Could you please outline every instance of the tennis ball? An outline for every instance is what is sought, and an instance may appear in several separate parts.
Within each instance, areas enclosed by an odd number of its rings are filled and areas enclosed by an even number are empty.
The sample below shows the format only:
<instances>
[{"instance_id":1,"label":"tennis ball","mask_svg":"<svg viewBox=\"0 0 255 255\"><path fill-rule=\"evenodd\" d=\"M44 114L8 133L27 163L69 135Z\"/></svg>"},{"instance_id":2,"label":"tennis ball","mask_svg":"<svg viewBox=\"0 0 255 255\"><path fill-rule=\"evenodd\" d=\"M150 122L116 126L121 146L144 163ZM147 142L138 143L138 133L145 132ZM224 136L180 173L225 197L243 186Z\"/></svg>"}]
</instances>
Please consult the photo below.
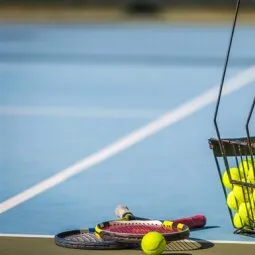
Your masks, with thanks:
<instances>
[{"instance_id":1,"label":"tennis ball","mask_svg":"<svg viewBox=\"0 0 255 255\"><path fill-rule=\"evenodd\" d=\"M165 249L166 245L166 241L162 234L161 234L157 232L149 232L143 236L141 243L141 247L144 253L148 255L158 255L162 253Z\"/></svg>"},{"instance_id":2,"label":"tennis ball","mask_svg":"<svg viewBox=\"0 0 255 255\"><path fill-rule=\"evenodd\" d=\"M233 191L232 191L228 194L227 199L227 204L230 209L237 211L240 203L238 201L235 196Z\"/></svg>"},{"instance_id":3,"label":"tennis ball","mask_svg":"<svg viewBox=\"0 0 255 255\"><path fill-rule=\"evenodd\" d=\"M233 185L233 191L234 195L240 204L241 203L249 200L249 196L252 197L252 188L244 186L238 185ZM245 183L246 181L246 183L250 183L250 181L248 180L242 179L241 181Z\"/></svg>"},{"instance_id":4,"label":"tennis ball","mask_svg":"<svg viewBox=\"0 0 255 255\"><path fill-rule=\"evenodd\" d=\"M249 183L254 184L255 186L255 181L254 174L252 171L251 175L248 175L247 179Z\"/></svg>"},{"instance_id":5,"label":"tennis ball","mask_svg":"<svg viewBox=\"0 0 255 255\"><path fill-rule=\"evenodd\" d=\"M237 168L231 168L229 169L231 178L233 180L239 181L239 180L244 177L243 173L241 171L239 175L239 169ZM226 171L225 171L222 177L222 180L224 187L230 190L234 189L233 188L233 185L231 184L228 176L228 172Z\"/></svg>"},{"instance_id":6,"label":"tennis ball","mask_svg":"<svg viewBox=\"0 0 255 255\"><path fill-rule=\"evenodd\" d=\"M251 166L251 161L249 160L244 160L238 164L240 165L238 166L241 172L247 176L248 176L248 172Z\"/></svg>"},{"instance_id":7,"label":"tennis ball","mask_svg":"<svg viewBox=\"0 0 255 255\"><path fill-rule=\"evenodd\" d=\"M255 167L255 162L253 166L252 161L250 161L249 165L248 176L249 180L254 181L255 181L255 175L254 177Z\"/></svg>"},{"instance_id":8,"label":"tennis ball","mask_svg":"<svg viewBox=\"0 0 255 255\"><path fill-rule=\"evenodd\" d=\"M238 212L242 220L245 224L249 224L249 219L250 219L254 221L255 219L255 210L254 206L253 206L249 203L242 203L239 207L239 208Z\"/></svg>"},{"instance_id":9,"label":"tennis ball","mask_svg":"<svg viewBox=\"0 0 255 255\"><path fill-rule=\"evenodd\" d=\"M236 228L241 228L245 225L244 224L239 214L240 213L236 213L234 216L233 221L235 229Z\"/></svg>"},{"instance_id":10,"label":"tennis ball","mask_svg":"<svg viewBox=\"0 0 255 255\"><path fill-rule=\"evenodd\" d=\"M248 178L254 185L255 181L255 178L253 169L250 169L248 172Z\"/></svg>"}]
</instances>

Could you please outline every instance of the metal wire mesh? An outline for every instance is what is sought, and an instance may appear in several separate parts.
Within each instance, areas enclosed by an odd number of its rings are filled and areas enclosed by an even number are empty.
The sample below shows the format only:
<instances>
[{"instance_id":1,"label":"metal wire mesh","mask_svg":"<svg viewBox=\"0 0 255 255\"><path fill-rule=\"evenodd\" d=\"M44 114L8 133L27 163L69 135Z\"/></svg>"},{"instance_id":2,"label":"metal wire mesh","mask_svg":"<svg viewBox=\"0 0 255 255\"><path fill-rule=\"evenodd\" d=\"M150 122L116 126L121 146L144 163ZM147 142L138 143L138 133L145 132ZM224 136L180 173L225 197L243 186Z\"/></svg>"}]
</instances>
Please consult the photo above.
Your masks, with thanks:
<instances>
[{"instance_id":1,"label":"metal wire mesh","mask_svg":"<svg viewBox=\"0 0 255 255\"><path fill-rule=\"evenodd\" d=\"M214 156L219 176L222 186L232 223L236 233L241 234L255 235L255 156L255 137L250 135L250 122L254 111L255 101L255 96L248 115L245 127L247 136L242 138L220 139L211 138L209 141L210 147L213 151ZM229 197L233 196L231 201Z\"/></svg>"}]
</instances>

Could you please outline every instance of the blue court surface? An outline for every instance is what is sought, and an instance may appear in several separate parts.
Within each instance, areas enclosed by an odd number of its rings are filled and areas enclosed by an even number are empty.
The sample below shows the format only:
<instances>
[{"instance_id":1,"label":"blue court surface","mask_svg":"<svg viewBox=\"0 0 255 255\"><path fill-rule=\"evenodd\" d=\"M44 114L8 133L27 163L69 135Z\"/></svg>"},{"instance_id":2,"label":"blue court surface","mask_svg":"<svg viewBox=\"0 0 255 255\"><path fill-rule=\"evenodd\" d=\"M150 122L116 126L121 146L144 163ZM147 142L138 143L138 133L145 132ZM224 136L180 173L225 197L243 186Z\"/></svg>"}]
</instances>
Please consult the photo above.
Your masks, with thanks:
<instances>
[{"instance_id":1,"label":"blue court surface","mask_svg":"<svg viewBox=\"0 0 255 255\"><path fill-rule=\"evenodd\" d=\"M234 235L212 152L208 145L208 139L216 136L213 121L213 116L230 34L230 26L198 26L146 24L68 25L13 25L1 24L0 29L0 128L1 132L0 172L1 176L0 195L0 233L7 234L53 235L67 229L93 227L96 223L114 218L114 208L119 204L126 204L136 215L155 218L177 218L200 213L207 215L208 226L219 227L193 232L191 237L212 240L235 241L252 241L250 237ZM219 122L223 137L245 137L245 123L255 92L255 27L238 26L235 36L225 83L226 89L220 107ZM251 133L255 133L255 121L251 120Z\"/></svg>"}]
</instances>

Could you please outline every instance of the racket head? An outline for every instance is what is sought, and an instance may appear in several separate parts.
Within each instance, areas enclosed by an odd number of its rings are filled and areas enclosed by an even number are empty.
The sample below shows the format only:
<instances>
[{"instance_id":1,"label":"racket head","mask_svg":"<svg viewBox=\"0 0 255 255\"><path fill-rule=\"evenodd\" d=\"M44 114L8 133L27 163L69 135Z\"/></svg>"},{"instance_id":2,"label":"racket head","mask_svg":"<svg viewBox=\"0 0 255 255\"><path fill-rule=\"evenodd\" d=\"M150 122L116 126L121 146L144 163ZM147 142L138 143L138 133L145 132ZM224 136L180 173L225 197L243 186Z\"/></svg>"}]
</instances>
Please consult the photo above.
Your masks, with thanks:
<instances>
[{"instance_id":1,"label":"racket head","mask_svg":"<svg viewBox=\"0 0 255 255\"><path fill-rule=\"evenodd\" d=\"M167 242L185 239L189 237L190 231L186 225L169 221L148 220L147 221L137 220L133 220L131 221L110 221L101 223L97 225L95 229L97 235L99 235L102 239L120 242L129 243L140 243L144 235L149 232L154 231L161 233L164 237Z\"/></svg>"},{"instance_id":2,"label":"racket head","mask_svg":"<svg viewBox=\"0 0 255 255\"><path fill-rule=\"evenodd\" d=\"M93 250L117 250L124 249L135 248L133 244L121 243L119 243L115 241L107 241L95 235L94 230L95 229L86 229L80 230L76 229L78 230L72 230L58 233L54 238L55 244L61 247L68 248L76 249Z\"/></svg>"}]
</instances>

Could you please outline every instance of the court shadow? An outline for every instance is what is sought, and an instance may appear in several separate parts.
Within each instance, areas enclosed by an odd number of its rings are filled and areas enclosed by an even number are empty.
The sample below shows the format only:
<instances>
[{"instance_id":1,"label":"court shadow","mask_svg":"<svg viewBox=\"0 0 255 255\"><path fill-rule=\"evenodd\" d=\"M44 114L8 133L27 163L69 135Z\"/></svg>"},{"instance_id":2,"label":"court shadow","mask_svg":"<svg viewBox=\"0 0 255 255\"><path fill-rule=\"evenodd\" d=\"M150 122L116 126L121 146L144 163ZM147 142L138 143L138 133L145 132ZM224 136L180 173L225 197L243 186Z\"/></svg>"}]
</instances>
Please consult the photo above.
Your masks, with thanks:
<instances>
[{"instance_id":1,"label":"court shadow","mask_svg":"<svg viewBox=\"0 0 255 255\"><path fill-rule=\"evenodd\" d=\"M168 243L166 248L165 251L166 252L171 252L171 254L174 252L183 252L187 251L202 250L211 248L215 245L213 243L206 240L195 238L190 238L184 240L176 241Z\"/></svg>"},{"instance_id":2,"label":"court shadow","mask_svg":"<svg viewBox=\"0 0 255 255\"><path fill-rule=\"evenodd\" d=\"M178 253L169 252L165 252L161 254L166 255L193 255L190 253L182 253L178 252Z\"/></svg>"},{"instance_id":3,"label":"court shadow","mask_svg":"<svg viewBox=\"0 0 255 255\"><path fill-rule=\"evenodd\" d=\"M194 238L190 238L188 239L176 241L173 241L167 244L167 245L163 254L180 255L193 255L190 253L189 252L197 250L201 250L208 249L214 247L214 245L213 243L203 239ZM142 249L140 247L136 247L137 251L138 250Z\"/></svg>"},{"instance_id":4,"label":"court shadow","mask_svg":"<svg viewBox=\"0 0 255 255\"><path fill-rule=\"evenodd\" d=\"M202 228L197 228L189 230L192 232L199 231L201 231L210 229L219 228L220 228L220 226L206 226Z\"/></svg>"},{"instance_id":5,"label":"court shadow","mask_svg":"<svg viewBox=\"0 0 255 255\"><path fill-rule=\"evenodd\" d=\"M211 242L203 239L193 238L188 239L190 240L200 244L201 245L199 249L208 249L214 247L214 243Z\"/></svg>"}]
</instances>

